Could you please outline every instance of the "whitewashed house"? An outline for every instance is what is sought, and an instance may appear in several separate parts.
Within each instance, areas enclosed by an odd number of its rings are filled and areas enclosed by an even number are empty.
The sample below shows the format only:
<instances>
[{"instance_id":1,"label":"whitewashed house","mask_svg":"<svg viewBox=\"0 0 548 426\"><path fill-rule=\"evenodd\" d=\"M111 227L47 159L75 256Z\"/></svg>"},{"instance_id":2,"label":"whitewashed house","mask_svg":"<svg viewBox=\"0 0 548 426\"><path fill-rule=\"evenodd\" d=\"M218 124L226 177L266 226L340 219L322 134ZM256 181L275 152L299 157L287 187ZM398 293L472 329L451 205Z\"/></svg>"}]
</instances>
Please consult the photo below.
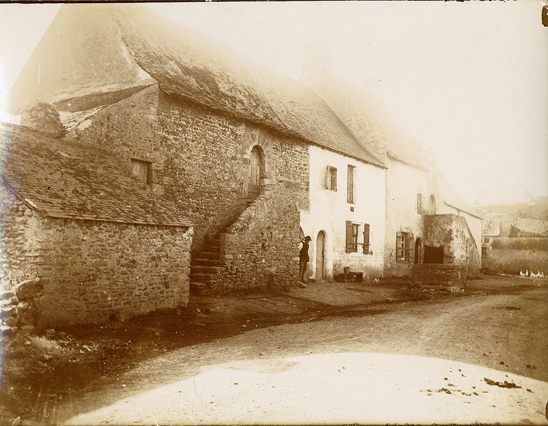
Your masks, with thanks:
<instances>
[{"instance_id":1,"label":"whitewashed house","mask_svg":"<svg viewBox=\"0 0 548 426\"><path fill-rule=\"evenodd\" d=\"M444 178L429 155L405 129L393 119L381 102L372 94L346 81L332 71L329 54L321 45L311 46L305 61L305 70L301 79L314 89L334 111L362 146L385 164L385 233L383 245L383 276L415 276L417 272L437 270L434 278L418 276L421 280L437 280L443 275L448 283L478 274L480 269L481 243L481 216L460 197Z\"/></svg>"},{"instance_id":2,"label":"whitewashed house","mask_svg":"<svg viewBox=\"0 0 548 426\"><path fill-rule=\"evenodd\" d=\"M310 264L311 278L319 280L333 278L334 274L340 274L347 268L354 272L361 272L369 276L381 276L383 272L383 245L385 230L385 168L377 161L366 160L365 152L358 158L352 158L315 146L310 146L310 180L309 184L310 204L309 211L301 211L301 230L312 238L310 253ZM356 148L356 155L361 151Z\"/></svg>"}]
</instances>

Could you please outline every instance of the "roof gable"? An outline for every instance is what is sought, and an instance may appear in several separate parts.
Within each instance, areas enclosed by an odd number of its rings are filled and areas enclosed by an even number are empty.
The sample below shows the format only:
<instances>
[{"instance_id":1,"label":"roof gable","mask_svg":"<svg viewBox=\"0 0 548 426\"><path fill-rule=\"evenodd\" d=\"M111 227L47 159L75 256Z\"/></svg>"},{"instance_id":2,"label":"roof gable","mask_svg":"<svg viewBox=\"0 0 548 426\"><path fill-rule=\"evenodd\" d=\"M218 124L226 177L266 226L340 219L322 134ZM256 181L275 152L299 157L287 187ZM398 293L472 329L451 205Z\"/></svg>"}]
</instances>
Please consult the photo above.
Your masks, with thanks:
<instances>
[{"instance_id":1,"label":"roof gable","mask_svg":"<svg viewBox=\"0 0 548 426\"><path fill-rule=\"evenodd\" d=\"M52 138L24 127L0 123L0 145L1 179L13 191L35 209L51 217L56 217L155 225L190 226L190 221L179 216L174 205L153 192L134 177L129 166L101 149L79 144L69 140Z\"/></svg>"}]
</instances>

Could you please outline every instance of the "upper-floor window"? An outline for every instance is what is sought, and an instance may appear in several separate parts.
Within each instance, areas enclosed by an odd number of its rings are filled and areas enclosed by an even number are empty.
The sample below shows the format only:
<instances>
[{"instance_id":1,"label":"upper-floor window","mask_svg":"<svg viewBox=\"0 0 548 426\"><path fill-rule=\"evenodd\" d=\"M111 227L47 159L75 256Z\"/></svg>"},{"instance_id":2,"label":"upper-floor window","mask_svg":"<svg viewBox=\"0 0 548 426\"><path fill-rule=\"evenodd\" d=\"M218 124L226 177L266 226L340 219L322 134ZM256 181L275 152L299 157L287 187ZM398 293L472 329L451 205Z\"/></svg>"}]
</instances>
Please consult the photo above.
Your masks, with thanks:
<instances>
[{"instance_id":1,"label":"upper-floor window","mask_svg":"<svg viewBox=\"0 0 548 426\"><path fill-rule=\"evenodd\" d=\"M327 174L326 185L327 189L336 192L337 190L337 168L328 165L327 170Z\"/></svg>"},{"instance_id":2,"label":"upper-floor window","mask_svg":"<svg viewBox=\"0 0 548 426\"><path fill-rule=\"evenodd\" d=\"M422 214L423 210L423 196L421 193L417 193L417 213Z\"/></svg>"},{"instance_id":3,"label":"upper-floor window","mask_svg":"<svg viewBox=\"0 0 548 426\"><path fill-rule=\"evenodd\" d=\"M428 213L432 215L436 214L436 201L434 195L431 195L429 199L429 206Z\"/></svg>"},{"instance_id":4,"label":"upper-floor window","mask_svg":"<svg viewBox=\"0 0 548 426\"><path fill-rule=\"evenodd\" d=\"M347 174L347 202L350 203L355 203L355 179L356 167L351 165L348 165Z\"/></svg>"},{"instance_id":5,"label":"upper-floor window","mask_svg":"<svg viewBox=\"0 0 548 426\"><path fill-rule=\"evenodd\" d=\"M137 176L140 181L146 184L152 184L152 163L146 161L135 159L131 159L132 167L134 175Z\"/></svg>"}]
</instances>

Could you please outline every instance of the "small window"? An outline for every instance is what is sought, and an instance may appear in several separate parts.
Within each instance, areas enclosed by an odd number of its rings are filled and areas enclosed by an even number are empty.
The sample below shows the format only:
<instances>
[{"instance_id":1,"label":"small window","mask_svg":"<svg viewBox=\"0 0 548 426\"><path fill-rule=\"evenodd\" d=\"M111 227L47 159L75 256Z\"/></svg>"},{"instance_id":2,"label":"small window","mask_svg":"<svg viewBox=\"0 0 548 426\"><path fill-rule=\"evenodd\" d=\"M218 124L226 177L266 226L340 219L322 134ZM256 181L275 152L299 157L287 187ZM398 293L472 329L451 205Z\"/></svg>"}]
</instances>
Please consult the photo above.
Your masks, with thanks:
<instances>
[{"instance_id":1,"label":"small window","mask_svg":"<svg viewBox=\"0 0 548 426\"><path fill-rule=\"evenodd\" d=\"M327 189L331 191L337 192L337 168L330 166L327 167L327 172L326 185Z\"/></svg>"},{"instance_id":2,"label":"small window","mask_svg":"<svg viewBox=\"0 0 548 426\"><path fill-rule=\"evenodd\" d=\"M356 167L351 165L348 165L347 174L347 202L350 203L355 203L355 171Z\"/></svg>"},{"instance_id":3,"label":"small window","mask_svg":"<svg viewBox=\"0 0 548 426\"><path fill-rule=\"evenodd\" d=\"M397 232L396 253L396 261L401 262L412 262L414 259L414 237L412 233L404 232Z\"/></svg>"},{"instance_id":4,"label":"small window","mask_svg":"<svg viewBox=\"0 0 548 426\"><path fill-rule=\"evenodd\" d=\"M152 163L136 159L131 159L133 171L134 175L142 182L146 184L152 184L152 166L151 168Z\"/></svg>"},{"instance_id":5,"label":"small window","mask_svg":"<svg viewBox=\"0 0 548 426\"><path fill-rule=\"evenodd\" d=\"M358 244L359 224L352 223L351 221L346 221L346 253L358 252Z\"/></svg>"},{"instance_id":6,"label":"small window","mask_svg":"<svg viewBox=\"0 0 548 426\"><path fill-rule=\"evenodd\" d=\"M422 214L423 210L423 196L421 193L417 193L417 213Z\"/></svg>"},{"instance_id":7,"label":"small window","mask_svg":"<svg viewBox=\"0 0 548 426\"><path fill-rule=\"evenodd\" d=\"M482 249L482 254L483 256L487 256L488 252L488 251L487 247L483 246Z\"/></svg>"}]
</instances>

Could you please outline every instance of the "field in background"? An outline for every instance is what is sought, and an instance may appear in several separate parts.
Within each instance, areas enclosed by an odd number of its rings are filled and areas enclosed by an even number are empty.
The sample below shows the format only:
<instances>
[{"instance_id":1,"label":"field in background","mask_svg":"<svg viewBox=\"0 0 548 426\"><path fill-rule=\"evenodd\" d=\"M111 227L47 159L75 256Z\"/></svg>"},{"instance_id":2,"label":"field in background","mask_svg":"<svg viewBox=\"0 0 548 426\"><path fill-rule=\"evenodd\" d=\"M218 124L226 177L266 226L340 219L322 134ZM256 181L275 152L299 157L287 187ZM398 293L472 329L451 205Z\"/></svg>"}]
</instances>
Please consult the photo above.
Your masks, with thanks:
<instances>
[{"instance_id":1,"label":"field in background","mask_svg":"<svg viewBox=\"0 0 548 426\"><path fill-rule=\"evenodd\" d=\"M482 261L482 269L485 274L499 274L501 273L515 275L519 275L527 270L534 273L543 272L546 277L548 274L548 251L544 250L528 250L506 249L497 249L493 248L487 256L483 256Z\"/></svg>"}]
</instances>

